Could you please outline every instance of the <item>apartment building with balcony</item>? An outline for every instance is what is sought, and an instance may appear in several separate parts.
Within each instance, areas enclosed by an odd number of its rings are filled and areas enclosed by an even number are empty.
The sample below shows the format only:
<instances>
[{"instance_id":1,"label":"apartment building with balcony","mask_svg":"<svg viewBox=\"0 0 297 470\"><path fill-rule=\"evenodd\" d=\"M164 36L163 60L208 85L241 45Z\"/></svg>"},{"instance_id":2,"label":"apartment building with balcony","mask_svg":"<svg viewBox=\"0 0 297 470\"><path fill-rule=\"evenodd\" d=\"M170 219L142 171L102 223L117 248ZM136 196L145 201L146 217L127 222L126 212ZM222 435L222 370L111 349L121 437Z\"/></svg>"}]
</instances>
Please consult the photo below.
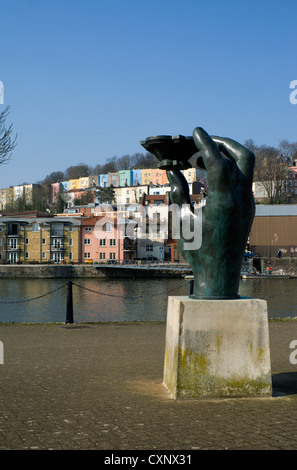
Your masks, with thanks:
<instances>
[{"instance_id":1,"label":"apartment building with balcony","mask_svg":"<svg viewBox=\"0 0 297 470\"><path fill-rule=\"evenodd\" d=\"M72 262L76 263L81 261L81 254L80 231L81 221L76 219L50 217L46 216L38 217L20 217L16 216L4 216L0 218L0 262L13 264L18 263L67 263Z\"/></svg>"}]
</instances>

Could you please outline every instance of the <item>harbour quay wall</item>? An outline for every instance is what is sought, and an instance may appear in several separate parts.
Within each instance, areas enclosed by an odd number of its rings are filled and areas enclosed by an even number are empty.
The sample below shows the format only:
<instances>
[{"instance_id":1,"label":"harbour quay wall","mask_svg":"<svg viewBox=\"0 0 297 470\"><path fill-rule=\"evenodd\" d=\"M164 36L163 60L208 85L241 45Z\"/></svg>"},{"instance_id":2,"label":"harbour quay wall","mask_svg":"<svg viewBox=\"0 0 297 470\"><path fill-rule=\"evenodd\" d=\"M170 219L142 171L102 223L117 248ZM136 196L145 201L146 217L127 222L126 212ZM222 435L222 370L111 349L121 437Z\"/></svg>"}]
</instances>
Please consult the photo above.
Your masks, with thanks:
<instances>
[{"instance_id":1,"label":"harbour quay wall","mask_svg":"<svg viewBox=\"0 0 297 470\"><path fill-rule=\"evenodd\" d=\"M180 278L187 274L191 273L190 268L178 266L134 266L117 265L113 266L107 265L52 265L37 265L9 264L0 266L0 278L9 278L7 279L22 278L42 279L61 278L67 279L76 278L133 278L137 277L154 278Z\"/></svg>"},{"instance_id":2,"label":"harbour quay wall","mask_svg":"<svg viewBox=\"0 0 297 470\"><path fill-rule=\"evenodd\" d=\"M264 271L265 272L268 267L271 267L271 270L273 274L278 274L289 275L293 277L297 277L297 258L295 257L270 258L269 257L265 258L261 259L262 268L262 272Z\"/></svg>"},{"instance_id":3,"label":"harbour quay wall","mask_svg":"<svg viewBox=\"0 0 297 470\"><path fill-rule=\"evenodd\" d=\"M85 265L13 265L0 265L0 278L6 278L10 279L21 278L43 279L60 278L94 278L105 277L103 273L91 266Z\"/></svg>"},{"instance_id":4,"label":"harbour quay wall","mask_svg":"<svg viewBox=\"0 0 297 470\"><path fill-rule=\"evenodd\" d=\"M175 264L161 265L131 265L85 264L61 265L39 264L26 265L24 264L6 264L0 266L0 278L39 278L43 279L58 278L132 278L140 277L145 278L181 278L186 275L191 275L193 271L186 265ZM273 274L281 274L294 277L297 277L297 258L262 258L261 263L262 273L266 272L270 266Z\"/></svg>"}]
</instances>

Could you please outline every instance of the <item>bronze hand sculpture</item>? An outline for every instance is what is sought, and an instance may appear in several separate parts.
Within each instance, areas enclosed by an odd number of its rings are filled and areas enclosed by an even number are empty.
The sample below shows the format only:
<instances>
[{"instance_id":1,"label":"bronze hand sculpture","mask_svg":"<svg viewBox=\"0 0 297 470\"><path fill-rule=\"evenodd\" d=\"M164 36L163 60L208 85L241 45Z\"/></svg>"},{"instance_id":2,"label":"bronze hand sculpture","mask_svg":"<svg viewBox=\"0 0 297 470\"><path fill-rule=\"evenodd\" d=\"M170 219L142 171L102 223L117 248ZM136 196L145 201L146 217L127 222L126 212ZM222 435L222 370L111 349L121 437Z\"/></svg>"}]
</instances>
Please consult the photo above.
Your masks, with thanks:
<instances>
[{"instance_id":1,"label":"bronze hand sculpture","mask_svg":"<svg viewBox=\"0 0 297 470\"><path fill-rule=\"evenodd\" d=\"M208 195L206 204L202 209L202 242L199 249L187 249L188 244L181 231L181 237L177 240L179 250L184 258L190 265L193 271L194 279L193 297L205 299L228 299L239 298L238 293L242 261L255 210L252 188L253 173L255 160L255 154L232 139L210 136L201 128L197 127L193 132L191 155L200 151L200 161L207 171L208 185ZM181 207L188 207L188 210L181 210L181 217L180 224L189 223L191 227L195 227L195 212L190 200L189 189L187 182L178 167L178 162L189 158L189 154L182 149L182 153L173 165L171 164L167 172L168 179L171 185L171 202ZM161 160L168 160L168 150L164 159L158 152L147 145L149 141L143 141L142 145L157 156Z\"/></svg>"}]
</instances>

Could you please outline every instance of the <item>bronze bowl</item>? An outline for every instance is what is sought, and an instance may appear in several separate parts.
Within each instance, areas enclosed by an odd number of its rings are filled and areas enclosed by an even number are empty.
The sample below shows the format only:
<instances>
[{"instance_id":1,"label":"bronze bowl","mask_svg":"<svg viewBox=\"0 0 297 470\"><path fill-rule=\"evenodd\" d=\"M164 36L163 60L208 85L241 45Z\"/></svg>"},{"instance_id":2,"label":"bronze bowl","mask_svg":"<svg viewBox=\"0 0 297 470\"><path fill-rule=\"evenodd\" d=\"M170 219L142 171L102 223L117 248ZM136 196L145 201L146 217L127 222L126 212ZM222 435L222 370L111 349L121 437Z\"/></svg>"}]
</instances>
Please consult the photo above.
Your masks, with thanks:
<instances>
[{"instance_id":1,"label":"bronze bowl","mask_svg":"<svg viewBox=\"0 0 297 470\"><path fill-rule=\"evenodd\" d=\"M174 136L161 135L149 137L139 143L146 149L146 150L156 156L160 162L158 168L168 170L173 169L177 169L181 170L191 168L191 165L188 160L195 154L199 151L198 150L194 142L192 137L187 137L180 135Z\"/></svg>"}]
</instances>

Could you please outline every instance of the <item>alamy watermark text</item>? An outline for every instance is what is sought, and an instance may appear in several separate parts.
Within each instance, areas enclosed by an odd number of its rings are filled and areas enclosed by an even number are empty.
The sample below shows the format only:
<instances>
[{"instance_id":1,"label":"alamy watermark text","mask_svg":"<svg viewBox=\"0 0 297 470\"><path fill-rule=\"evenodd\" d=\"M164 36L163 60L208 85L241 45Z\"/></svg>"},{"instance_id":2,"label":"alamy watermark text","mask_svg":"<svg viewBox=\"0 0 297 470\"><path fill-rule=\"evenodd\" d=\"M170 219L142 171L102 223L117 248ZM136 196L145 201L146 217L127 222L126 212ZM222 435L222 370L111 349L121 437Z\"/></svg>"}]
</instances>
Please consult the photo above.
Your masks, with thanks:
<instances>
[{"instance_id":1,"label":"alamy watermark text","mask_svg":"<svg viewBox=\"0 0 297 470\"><path fill-rule=\"evenodd\" d=\"M0 81L0 104L4 104L4 86L2 81Z\"/></svg>"}]
</instances>

